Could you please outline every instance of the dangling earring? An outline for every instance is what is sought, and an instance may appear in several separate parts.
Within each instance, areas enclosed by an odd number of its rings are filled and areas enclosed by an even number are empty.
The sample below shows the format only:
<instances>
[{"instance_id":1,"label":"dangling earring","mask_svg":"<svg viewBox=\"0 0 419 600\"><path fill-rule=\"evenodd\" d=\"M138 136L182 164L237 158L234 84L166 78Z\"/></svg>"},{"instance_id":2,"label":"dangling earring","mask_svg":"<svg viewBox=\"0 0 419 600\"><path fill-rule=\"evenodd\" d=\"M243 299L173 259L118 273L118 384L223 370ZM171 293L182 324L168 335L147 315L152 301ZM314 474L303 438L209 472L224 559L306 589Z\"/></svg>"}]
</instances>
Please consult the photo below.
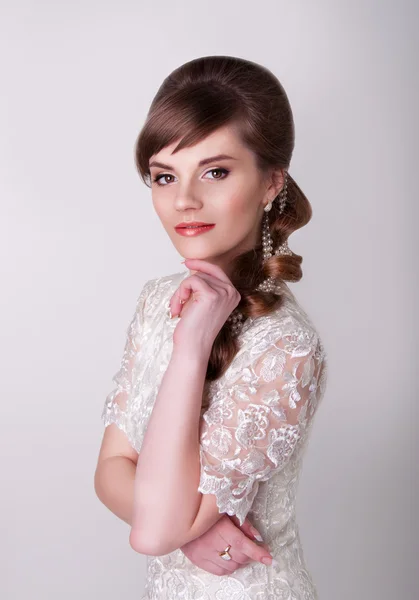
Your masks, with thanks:
<instances>
[{"instance_id":1,"label":"dangling earring","mask_svg":"<svg viewBox=\"0 0 419 600\"><path fill-rule=\"evenodd\" d=\"M272 207L272 200L264 207L265 215L264 214L262 233L263 258L262 262L264 263L272 257L273 240L272 239L269 228L269 219L268 214ZM279 214L283 214L287 198L287 177L288 173L285 170L285 179L283 188L277 197L279 200ZM258 291L262 291L271 292L275 291L276 284L274 278L270 277L262 282L257 288ZM287 239L275 250L274 255L279 255L286 254L291 255L293 254L288 246Z\"/></svg>"},{"instance_id":2,"label":"dangling earring","mask_svg":"<svg viewBox=\"0 0 419 600\"><path fill-rule=\"evenodd\" d=\"M287 178L288 174L285 170L284 185L281 191L276 198L268 203L264 208L265 213L263 220L262 232L263 264L272 257L273 241L269 229L269 220L268 213L272 207L272 202L279 199L279 214L283 214L287 198ZM233 334L237 334L240 330L243 324L243 315L237 308L232 311L226 322L232 323L231 328ZM274 292L277 286L276 280L272 277L267 277L256 289L256 291ZM294 253L289 249L287 239L275 250L274 255L291 255Z\"/></svg>"}]
</instances>

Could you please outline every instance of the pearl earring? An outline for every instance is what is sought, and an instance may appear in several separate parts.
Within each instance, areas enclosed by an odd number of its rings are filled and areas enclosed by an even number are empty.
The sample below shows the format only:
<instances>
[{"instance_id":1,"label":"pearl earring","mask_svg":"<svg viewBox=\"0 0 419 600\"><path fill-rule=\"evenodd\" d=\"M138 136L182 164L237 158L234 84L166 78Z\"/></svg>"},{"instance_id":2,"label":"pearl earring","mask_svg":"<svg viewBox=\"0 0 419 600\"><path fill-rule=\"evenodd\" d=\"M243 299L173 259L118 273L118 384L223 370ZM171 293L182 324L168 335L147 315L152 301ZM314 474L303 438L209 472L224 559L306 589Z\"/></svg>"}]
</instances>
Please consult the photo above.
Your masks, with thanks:
<instances>
[{"instance_id":1,"label":"pearl earring","mask_svg":"<svg viewBox=\"0 0 419 600\"><path fill-rule=\"evenodd\" d=\"M269 229L269 220L268 213L272 207L272 200L264 208L265 213L263 220L262 232L263 264L272 257L273 241ZM237 334L240 330L243 324L244 315L236 308L232 312L226 321L232 324L231 328L233 333ZM279 199L279 214L283 213L287 199L287 178L288 174L285 170L284 185L280 193L274 200ZM256 291L274 292L277 286L275 278L269 277L256 287ZM286 239L274 252L274 255L291 255L293 254L289 247Z\"/></svg>"}]
</instances>

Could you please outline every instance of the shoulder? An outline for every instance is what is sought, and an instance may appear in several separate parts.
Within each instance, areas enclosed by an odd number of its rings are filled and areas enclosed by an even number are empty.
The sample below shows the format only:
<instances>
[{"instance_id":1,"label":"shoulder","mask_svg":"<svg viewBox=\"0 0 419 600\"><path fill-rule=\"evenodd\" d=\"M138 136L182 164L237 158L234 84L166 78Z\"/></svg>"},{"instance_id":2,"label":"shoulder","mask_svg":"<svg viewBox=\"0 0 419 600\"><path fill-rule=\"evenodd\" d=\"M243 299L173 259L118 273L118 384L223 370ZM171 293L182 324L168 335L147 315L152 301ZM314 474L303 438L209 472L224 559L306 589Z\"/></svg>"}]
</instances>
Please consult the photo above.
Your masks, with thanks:
<instances>
[{"instance_id":1,"label":"shoulder","mask_svg":"<svg viewBox=\"0 0 419 600\"><path fill-rule=\"evenodd\" d=\"M316 403L322 396L326 386L328 366L327 352L320 334L311 317L293 294L287 298L282 307L273 313L274 331L262 362L263 366L272 378L270 370L272 364L278 366L281 373L283 368L288 382L292 388L293 382L301 382L304 387L308 382L313 390L319 389L320 396L316 397Z\"/></svg>"},{"instance_id":2,"label":"shoulder","mask_svg":"<svg viewBox=\"0 0 419 600\"><path fill-rule=\"evenodd\" d=\"M145 314L153 313L163 304L165 304L183 279L187 276L188 271L183 271L181 272L173 273L168 275L160 276L147 280L143 286L137 301L137 306L139 305L144 306Z\"/></svg>"},{"instance_id":3,"label":"shoulder","mask_svg":"<svg viewBox=\"0 0 419 600\"><path fill-rule=\"evenodd\" d=\"M314 354L319 357L324 357L325 351L319 332L309 315L286 285L282 290L283 294L283 301L280 307L274 310L269 314L254 318L250 318L244 326L240 342L241 352L249 352L252 357L260 358L266 354L270 355L276 350L290 357L300 358Z\"/></svg>"},{"instance_id":4,"label":"shoulder","mask_svg":"<svg viewBox=\"0 0 419 600\"><path fill-rule=\"evenodd\" d=\"M269 390L271 385L281 385L281 394L292 393L294 401L298 396L297 385L310 386L309 390L316 390L318 385L322 394L326 383L326 352L321 338L317 329L310 318L297 301L285 301L281 307L268 314L246 321L239 339L239 350L223 376L223 384L238 386L239 393L248 388L256 390L259 385Z\"/></svg>"}]
</instances>

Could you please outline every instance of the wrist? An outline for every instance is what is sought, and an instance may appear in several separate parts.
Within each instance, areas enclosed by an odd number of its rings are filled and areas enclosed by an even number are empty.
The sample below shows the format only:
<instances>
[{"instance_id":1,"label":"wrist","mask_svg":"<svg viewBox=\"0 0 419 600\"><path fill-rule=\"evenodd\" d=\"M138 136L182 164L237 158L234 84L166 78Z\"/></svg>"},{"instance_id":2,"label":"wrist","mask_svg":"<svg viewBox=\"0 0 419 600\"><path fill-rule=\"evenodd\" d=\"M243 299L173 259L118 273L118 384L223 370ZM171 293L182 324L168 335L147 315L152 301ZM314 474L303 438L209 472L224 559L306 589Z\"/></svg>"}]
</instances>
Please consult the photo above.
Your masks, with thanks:
<instances>
[{"instance_id":1,"label":"wrist","mask_svg":"<svg viewBox=\"0 0 419 600\"><path fill-rule=\"evenodd\" d=\"M211 354L212 346L210 347L206 344L192 343L190 344L174 344L173 347L172 358L175 360L181 360L188 361L188 363L194 363L198 365L205 364L205 368L206 368Z\"/></svg>"}]
</instances>

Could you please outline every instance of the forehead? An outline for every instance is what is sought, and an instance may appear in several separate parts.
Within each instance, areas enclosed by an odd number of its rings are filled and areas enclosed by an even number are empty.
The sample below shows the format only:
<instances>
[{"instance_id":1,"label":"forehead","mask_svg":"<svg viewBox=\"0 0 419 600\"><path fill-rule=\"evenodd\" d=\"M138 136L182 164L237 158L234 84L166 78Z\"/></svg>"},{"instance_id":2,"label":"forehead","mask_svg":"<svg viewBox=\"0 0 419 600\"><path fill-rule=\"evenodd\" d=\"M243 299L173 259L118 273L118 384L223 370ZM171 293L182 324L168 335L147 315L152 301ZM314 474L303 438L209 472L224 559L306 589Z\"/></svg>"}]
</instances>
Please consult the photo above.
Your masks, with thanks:
<instances>
[{"instance_id":1,"label":"forehead","mask_svg":"<svg viewBox=\"0 0 419 600\"><path fill-rule=\"evenodd\" d=\"M177 162L189 162L194 163L205 157L218 154L228 154L238 158L246 152L246 148L244 147L234 126L232 125L227 125L219 128L192 146L184 148L174 154L171 154L181 139L176 140L172 143L163 148L157 153L150 157L150 161L157 160L168 162L174 164Z\"/></svg>"}]
</instances>

